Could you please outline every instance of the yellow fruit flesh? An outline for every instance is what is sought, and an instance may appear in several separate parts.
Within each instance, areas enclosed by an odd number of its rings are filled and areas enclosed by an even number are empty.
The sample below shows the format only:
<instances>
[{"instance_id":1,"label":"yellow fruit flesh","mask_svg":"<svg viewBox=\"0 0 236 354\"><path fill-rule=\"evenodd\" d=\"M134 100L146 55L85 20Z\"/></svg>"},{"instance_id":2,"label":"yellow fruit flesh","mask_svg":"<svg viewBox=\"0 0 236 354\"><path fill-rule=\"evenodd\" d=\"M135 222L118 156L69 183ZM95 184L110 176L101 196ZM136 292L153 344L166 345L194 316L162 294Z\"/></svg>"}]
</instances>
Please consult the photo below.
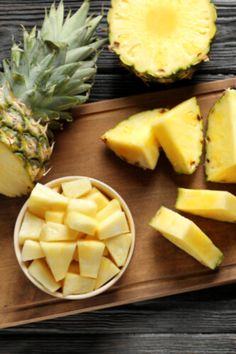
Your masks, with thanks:
<instances>
[{"instance_id":1,"label":"yellow fruit flesh","mask_svg":"<svg viewBox=\"0 0 236 354\"><path fill-rule=\"evenodd\" d=\"M32 262L28 269L30 275L34 278L41 284L49 291L51 292L55 292L57 290L62 286L59 282L56 282L51 273L45 261L40 259L41 260L37 259Z\"/></svg>"},{"instance_id":2,"label":"yellow fruit flesh","mask_svg":"<svg viewBox=\"0 0 236 354\"><path fill-rule=\"evenodd\" d=\"M105 246L103 242L95 241L79 241L78 244L78 256L80 267L80 274L85 277L96 278L97 278L98 273L101 261Z\"/></svg>"},{"instance_id":3,"label":"yellow fruit flesh","mask_svg":"<svg viewBox=\"0 0 236 354\"><path fill-rule=\"evenodd\" d=\"M67 274L64 281L63 290L63 295L65 296L69 295L82 294L88 293L94 290L95 284L95 280L90 278L86 278L76 274L72 273L67 273Z\"/></svg>"},{"instance_id":4,"label":"yellow fruit flesh","mask_svg":"<svg viewBox=\"0 0 236 354\"><path fill-rule=\"evenodd\" d=\"M24 217L19 234L19 242L21 246L24 242L24 241L28 239L35 240L35 241L39 240L40 234L44 224L44 220L35 216L27 211Z\"/></svg>"},{"instance_id":5,"label":"yellow fruit flesh","mask_svg":"<svg viewBox=\"0 0 236 354\"><path fill-rule=\"evenodd\" d=\"M63 224L65 213L63 212L50 211L46 211L45 214L45 221L48 222L52 222L56 223Z\"/></svg>"},{"instance_id":6,"label":"yellow fruit flesh","mask_svg":"<svg viewBox=\"0 0 236 354\"><path fill-rule=\"evenodd\" d=\"M208 123L206 153L206 173L208 181L226 183L232 183L236 182L236 121L235 117L236 107L236 90L228 89L225 93L217 102L211 111L208 118Z\"/></svg>"},{"instance_id":7,"label":"yellow fruit flesh","mask_svg":"<svg viewBox=\"0 0 236 354\"><path fill-rule=\"evenodd\" d=\"M23 261L27 261L36 259L44 257L44 254L40 246L39 242L30 240L26 240L22 249L22 259Z\"/></svg>"},{"instance_id":8,"label":"yellow fruit flesh","mask_svg":"<svg viewBox=\"0 0 236 354\"><path fill-rule=\"evenodd\" d=\"M93 236L95 234L97 227L97 222L95 219L81 213L73 211L69 211L66 216L65 220L65 224L70 228L77 231Z\"/></svg>"},{"instance_id":9,"label":"yellow fruit flesh","mask_svg":"<svg viewBox=\"0 0 236 354\"><path fill-rule=\"evenodd\" d=\"M120 269L117 267L115 265L111 260L105 257L102 257L101 263L98 275L96 282L95 289L97 289L102 286L110 280L116 275L119 273Z\"/></svg>"},{"instance_id":10,"label":"yellow fruit flesh","mask_svg":"<svg viewBox=\"0 0 236 354\"><path fill-rule=\"evenodd\" d=\"M130 232L128 223L124 212L118 211L99 223L97 229L97 235L100 240L102 240L122 234Z\"/></svg>"},{"instance_id":11,"label":"yellow fruit flesh","mask_svg":"<svg viewBox=\"0 0 236 354\"><path fill-rule=\"evenodd\" d=\"M186 174L192 174L196 169L200 162L203 146L203 124L200 109L195 97L180 104L165 114L161 119L154 123L153 128L157 138L176 172Z\"/></svg>"},{"instance_id":12,"label":"yellow fruit flesh","mask_svg":"<svg viewBox=\"0 0 236 354\"><path fill-rule=\"evenodd\" d=\"M79 179L72 181L62 183L62 190L64 195L69 198L77 198L91 191L92 187L90 180L87 178L83 178L85 179Z\"/></svg>"},{"instance_id":13,"label":"yellow fruit flesh","mask_svg":"<svg viewBox=\"0 0 236 354\"><path fill-rule=\"evenodd\" d=\"M76 240L78 236L78 232L74 230L69 229L66 225L52 222L48 222L46 223L45 223L42 229L40 236L40 241L50 242L61 241L71 241Z\"/></svg>"},{"instance_id":14,"label":"yellow fruit flesh","mask_svg":"<svg viewBox=\"0 0 236 354\"><path fill-rule=\"evenodd\" d=\"M76 211L89 216L94 217L96 216L97 209L97 205L94 200L89 200L84 198L78 199L74 199L74 198L69 200L67 211Z\"/></svg>"},{"instance_id":15,"label":"yellow fruit flesh","mask_svg":"<svg viewBox=\"0 0 236 354\"><path fill-rule=\"evenodd\" d=\"M109 200L104 194L100 192L97 188L93 187L91 191L86 195L84 199L86 199L91 200L95 202L97 206L97 211L99 211L101 210L108 205L109 201Z\"/></svg>"},{"instance_id":16,"label":"yellow fruit flesh","mask_svg":"<svg viewBox=\"0 0 236 354\"><path fill-rule=\"evenodd\" d=\"M97 213L96 217L98 221L101 221L105 219L111 215L115 212L117 211L121 211L121 206L118 200L114 199L110 201L109 204L98 213Z\"/></svg>"},{"instance_id":17,"label":"yellow fruit flesh","mask_svg":"<svg viewBox=\"0 0 236 354\"><path fill-rule=\"evenodd\" d=\"M204 217L219 220L221 221L236 222L236 197L229 192L208 190L191 190L179 188L178 191L178 195L175 207L179 210Z\"/></svg>"},{"instance_id":18,"label":"yellow fruit flesh","mask_svg":"<svg viewBox=\"0 0 236 354\"><path fill-rule=\"evenodd\" d=\"M110 238L105 243L108 250L115 262L118 267L120 267L124 265L126 261L128 254L132 241L132 236L129 232L129 234L125 234Z\"/></svg>"},{"instance_id":19,"label":"yellow fruit flesh","mask_svg":"<svg viewBox=\"0 0 236 354\"><path fill-rule=\"evenodd\" d=\"M193 222L186 218L162 206L160 209L151 221L150 224L154 229L158 231L166 238L171 242L184 251L190 255L201 263L211 269L215 269L223 260L223 254L212 242Z\"/></svg>"}]
</instances>

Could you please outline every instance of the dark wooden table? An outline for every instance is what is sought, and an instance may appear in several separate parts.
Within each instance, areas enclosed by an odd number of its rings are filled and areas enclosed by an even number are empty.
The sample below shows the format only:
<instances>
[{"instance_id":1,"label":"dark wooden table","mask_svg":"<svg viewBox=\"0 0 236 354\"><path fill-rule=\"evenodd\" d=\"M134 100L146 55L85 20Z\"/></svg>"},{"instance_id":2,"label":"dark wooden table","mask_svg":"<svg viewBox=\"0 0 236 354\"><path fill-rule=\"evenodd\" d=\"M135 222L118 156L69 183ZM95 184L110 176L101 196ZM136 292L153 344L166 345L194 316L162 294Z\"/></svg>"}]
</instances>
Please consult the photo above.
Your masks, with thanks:
<instances>
[{"instance_id":1,"label":"dark wooden table","mask_svg":"<svg viewBox=\"0 0 236 354\"><path fill-rule=\"evenodd\" d=\"M127 354L151 353L184 354L236 353L236 285L229 286L131 305L113 309L48 321L0 331L0 353L8 354L17 353L50 353ZM210 62L203 64L194 78L193 82L216 80L236 75L236 0L214 0L218 10L218 33L212 49ZM99 60L97 80L90 100L98 100L135 94L164 88L158 84L148 87L120 66L117 58L105 49ZM44 13L44 7L50 5L51 0L0 0L0 60L8 56L12 34L19 39L19 24L30 27L36 23L40 24ZM107 10L110 1L91 0L92 10L97 13L103 5ZM82 2L77 0L65 1L66 6L74 9ZM105 19L100 33L106 34L106 23ZM182 82L174 85L179 86L187 83Z\"/></svg>"}]
</instances>

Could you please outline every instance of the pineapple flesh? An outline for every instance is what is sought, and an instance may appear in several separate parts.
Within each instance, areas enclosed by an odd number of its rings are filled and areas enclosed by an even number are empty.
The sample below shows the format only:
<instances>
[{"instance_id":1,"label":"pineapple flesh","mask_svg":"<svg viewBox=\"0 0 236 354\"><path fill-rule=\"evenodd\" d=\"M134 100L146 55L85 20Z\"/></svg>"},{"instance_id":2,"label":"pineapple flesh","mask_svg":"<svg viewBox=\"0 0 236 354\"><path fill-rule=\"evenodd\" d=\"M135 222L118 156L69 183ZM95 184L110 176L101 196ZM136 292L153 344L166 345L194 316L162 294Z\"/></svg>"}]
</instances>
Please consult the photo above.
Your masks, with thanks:
<instances>
[{"instance_id":1,"label":"pineapple flesh","mask_svg":"<svg viewBox=\"0 0 236 354\"><path fill-rule=\"evenodd\" d=\"M232 89L228 89L220 99L216 103L209 114L208 121L208 125L206 141L206 175L208 181L222 183L236 183L236 121L235 117L236 107L236 90Z\"/></svg>"},{"instance_id":2,"label":"pineapple flesh","mask_svg":"<svg viewBox=\"0 0 236 354\"><path fill-rule=\"evenodd\" d=\"M152 124L160 118L168 110L162 109L157 109L150 111L142 112L134 115L120 123L112 129L108 130L102 137L102 139L107 146L119 157L130 164L135 165L144 169L155 169L159 158L159 149L160 147L156 138L152 130Z\"/></svg>"},{"instance_id":3,"label":"pineapple flesh","mask_svg":"<svg viewBox=\"0 0 236 354\"><path fill-rule=\"evenodd\" d=\"M96 73L96 63L99 49L104 45L105 41L96 37L96 30L103 16L92 17L88 15L89 7L89 1L85 0L79 10L72 15L71 11L64 20L64 6L62 0L56 9L55 3L46 14L40 31L34 27L30 33L23 29L23 44L13 43L10 61L4 60L0 86L0 168L1 172L0 179L0 193L10 197L19 196L29 193L35 184L48 170L48 163L52 153L54 144L52 131L62 127L64 122L72 122L72 116L69 112L71 108L83 103L88 99L94 77Z\"/></svg>"},{"instance_id":4,"label":"pineapple flesh","mask_svg":"<svg viewBox=\"0 0 236 354\"><path fill-rule=\"evenodd\" d=\"M153 129L160 144L177 173L188 174L192 174L196 169L200 162L203 148L203 122L199 106L195 97L194 97L178 105L164 115L163 117L153 124Z\"/></svg>"},{"instance_id":5,"label":"pineapple flesh","mask_svg":"<svg viewBox=\"0 0 236 354\"><path fill-rule=\"evenodd\" d=\"M214 6L210 0L197 0L185 1L173 0L169 1L165 0L149 0L145 1L129 0L112 0L111 8L108 15L108 19L110 36L110 47L120 58L123 64L134 71L136 74L144 80L156 80L160 82L167 83L180 79L191 78L196 66L203 61L208 60L208 54L211 42L215 35L216 31L216 11Z\"/></svg>"}]
</instances>

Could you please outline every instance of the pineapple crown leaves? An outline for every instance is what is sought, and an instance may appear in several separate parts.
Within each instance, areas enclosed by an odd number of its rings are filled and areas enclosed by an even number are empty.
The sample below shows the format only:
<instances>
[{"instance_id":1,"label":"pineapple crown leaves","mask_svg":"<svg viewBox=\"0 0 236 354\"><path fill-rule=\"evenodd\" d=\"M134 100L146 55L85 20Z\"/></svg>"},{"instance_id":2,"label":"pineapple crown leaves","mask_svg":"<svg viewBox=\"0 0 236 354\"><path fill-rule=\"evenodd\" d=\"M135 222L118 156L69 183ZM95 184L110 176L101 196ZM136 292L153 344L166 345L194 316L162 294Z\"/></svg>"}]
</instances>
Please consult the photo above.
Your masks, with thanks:
<instances>
[{"instance_id":1,"label":"pineapple crown leaves","mask_svg":"<svg viewBox=\"0 0 236 354\"><path fill-rule=\"evenodd\" d=\"M96 33L97 28L101 21L102 17L101 15L94 17L88 15L90 5L88 0L85 0L79 10L72 15L70 11L64 20L64 6L62 0L57 8L54 3L48 12L46 11L44 20L41 30L34 28L29 32L23 28L23 44L17 44L13 42L10 61L4 60L3 65L4 73L1 74L1 84L8 97L10 93L31 109L34 118L44 124L49 124L51 129L59 128L64 121L72 121L71 114L67 111L76 106L83 103L88 99L96 72L96 63L100 50L107 40L97 38Z\"/></svg>"}]
</instances>

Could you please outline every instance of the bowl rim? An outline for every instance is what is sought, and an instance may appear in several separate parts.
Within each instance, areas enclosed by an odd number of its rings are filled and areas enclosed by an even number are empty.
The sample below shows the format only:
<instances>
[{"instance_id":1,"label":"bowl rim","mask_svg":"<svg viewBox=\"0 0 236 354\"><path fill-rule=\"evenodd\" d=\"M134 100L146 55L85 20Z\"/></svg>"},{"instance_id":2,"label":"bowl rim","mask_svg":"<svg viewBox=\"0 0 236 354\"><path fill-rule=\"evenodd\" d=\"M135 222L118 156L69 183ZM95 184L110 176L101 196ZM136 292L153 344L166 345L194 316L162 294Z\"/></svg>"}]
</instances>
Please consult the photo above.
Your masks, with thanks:
<instances>
[{"instance_id":1,"label":"bowl rim","mask_svg":"<svg viewBox=\"0 0 236 354\"><path fill-rule=\"evenodd\" d=\"M99 295L103 293L113 286L123 275L127 269L129 265L133 255L135 246L135 226L133 217L129 208L125 201L117 191L107 184L97 179L91 177L83 176L76 176L69 176L57 178L45 183L45 186L51 187L55 187L60 183L71 181L78 179L85 179L89 178L93 186L106 194L109 198L114 199L114 198L118 199L121 205L122 209L125 213L128 223L130 227L130 232L132 236L132 240L128 255L125 264L117 275L100 288L93 291L85 294L75 295L70 295L64 296L61 292L57 291L53 293L48 290L40 283L34 278L30 274L27 267L21 258L21 252L20 245L18 241L19 232L28 206L28 198L23 205L18 215L15 223L14 232L14 249L16 257L20 267L26 276L34 285L45 293L57 298L68 300L84 300Z\"/></svg>"}]
</instances>

